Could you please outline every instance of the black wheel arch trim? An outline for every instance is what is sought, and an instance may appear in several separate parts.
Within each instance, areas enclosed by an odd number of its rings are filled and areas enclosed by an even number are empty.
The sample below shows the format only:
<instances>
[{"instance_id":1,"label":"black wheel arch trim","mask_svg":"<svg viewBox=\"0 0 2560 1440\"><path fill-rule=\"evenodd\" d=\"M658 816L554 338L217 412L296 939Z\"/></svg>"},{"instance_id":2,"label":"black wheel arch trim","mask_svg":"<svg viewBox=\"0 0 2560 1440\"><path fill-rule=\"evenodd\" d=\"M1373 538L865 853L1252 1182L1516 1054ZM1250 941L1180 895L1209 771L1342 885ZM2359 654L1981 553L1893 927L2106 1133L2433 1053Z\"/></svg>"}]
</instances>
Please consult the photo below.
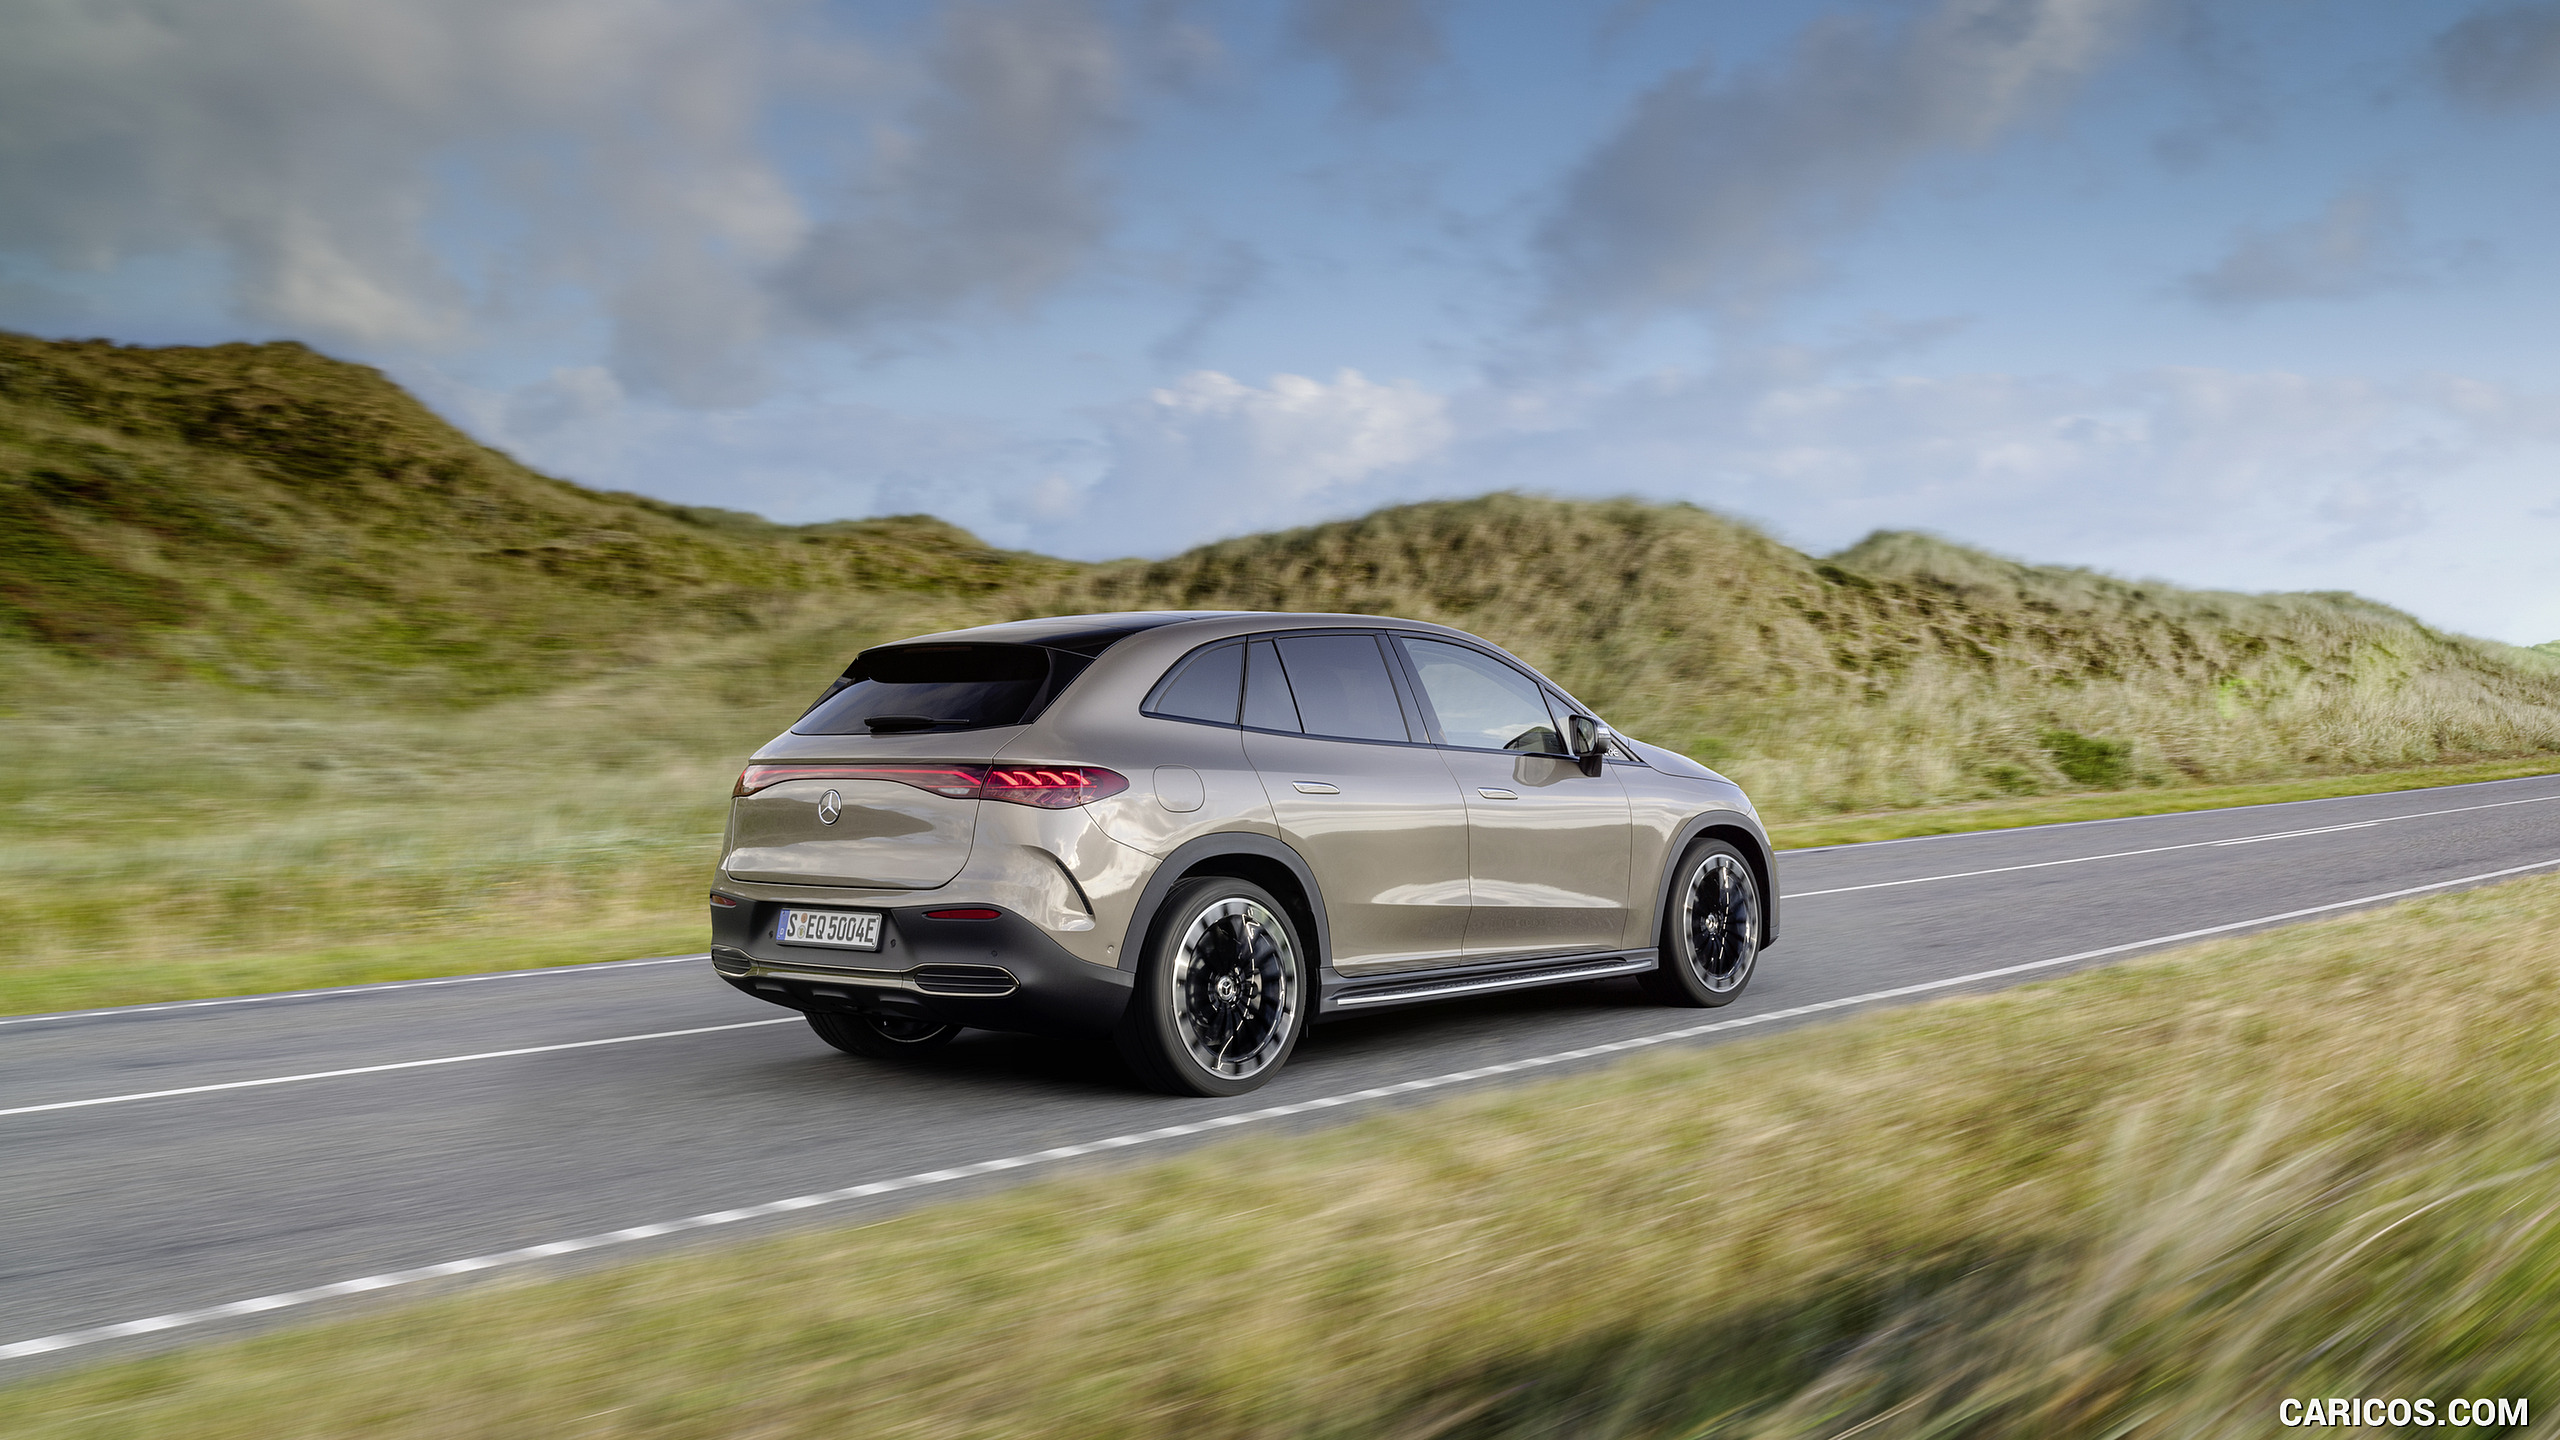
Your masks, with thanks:
<instances>
[{"instance_id":1,"label":"black wheel arch trim","mask_svg":"<svg viewBox=\"0 0 2560 1440\"><path fill-rule=\"evenodd\" d=\"M1763 900L1762 933L1758 949L1774 947L1779 935L1779 902L1773 849L1763 829L1754 818L1738 810L1705 811L1685 822L1668 848L1654 901L1650 934L1660 936L1678 866L1692 844L1702 837L1740 840L1736 846L1753 869Z\"/></svg>"},{"instance_id":2,"label":"black wheel arch trim","mask_svg":"<svg viewBox=\"0 0 2560 1440\"><path fill-rule=\"evenodd\" d=\"M1219 832L1188 840L1163 857L1142 889L1120 947L1118 968L1135 971L1166 895L1198 864L1228 856L1247 856L1276 863L1288 870L1304 894L1309 914L1291 917L1311 926L1316 965L1309 981L1320 990L1322 975L1330 970L1330 938L1324 898L1310 867L1294 849L1276 838L1251 832Z\"/></svg>"}]
</instances>

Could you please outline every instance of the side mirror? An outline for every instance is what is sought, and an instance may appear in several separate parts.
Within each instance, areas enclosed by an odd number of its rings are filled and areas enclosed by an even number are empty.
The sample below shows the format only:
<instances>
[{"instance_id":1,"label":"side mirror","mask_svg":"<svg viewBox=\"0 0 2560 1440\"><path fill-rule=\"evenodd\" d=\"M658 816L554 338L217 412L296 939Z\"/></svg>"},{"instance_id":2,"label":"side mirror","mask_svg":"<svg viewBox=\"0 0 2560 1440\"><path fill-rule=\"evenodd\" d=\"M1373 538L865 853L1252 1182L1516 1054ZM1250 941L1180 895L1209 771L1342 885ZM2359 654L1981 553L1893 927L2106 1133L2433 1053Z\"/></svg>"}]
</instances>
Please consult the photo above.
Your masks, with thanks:
<instances>
[{"instance_id":1,"label":"side mirror","mask_svg":"<svg viewBox=\"0 0 2560 1440\"><path fill-rule=\"evenodd\" d=\"M1580 762L1586 774L1597 775L1607 754L1607 729L1593 717L1573 713L1565 718L1568 751Z\"/></svg>"}]
</instances>

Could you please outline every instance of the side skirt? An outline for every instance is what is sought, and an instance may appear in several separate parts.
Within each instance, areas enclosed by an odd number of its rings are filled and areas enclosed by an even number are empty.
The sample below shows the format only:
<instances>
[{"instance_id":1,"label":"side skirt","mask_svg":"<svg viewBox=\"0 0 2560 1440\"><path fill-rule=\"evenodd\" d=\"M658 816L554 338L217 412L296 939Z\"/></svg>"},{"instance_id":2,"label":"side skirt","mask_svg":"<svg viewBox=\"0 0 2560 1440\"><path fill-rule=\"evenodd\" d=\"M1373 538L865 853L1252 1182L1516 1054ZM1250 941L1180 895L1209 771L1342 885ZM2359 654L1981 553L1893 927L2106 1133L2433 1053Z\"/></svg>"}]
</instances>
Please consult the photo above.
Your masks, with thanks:
<instances>
[{"instance_id":1,"label":"side skirt","mask_svg":"<svg viewBox=\"0 0 2560 1440\"><path fill-rule=\"evenodd\" d=\"M1658 968L1658 950L1650 949L1593 953L1437 969L1428 972L1350 977L1327 974L1319 1015L1326 1017L1391 1006L1644 973Z\"/></svg>"}]
</instances>

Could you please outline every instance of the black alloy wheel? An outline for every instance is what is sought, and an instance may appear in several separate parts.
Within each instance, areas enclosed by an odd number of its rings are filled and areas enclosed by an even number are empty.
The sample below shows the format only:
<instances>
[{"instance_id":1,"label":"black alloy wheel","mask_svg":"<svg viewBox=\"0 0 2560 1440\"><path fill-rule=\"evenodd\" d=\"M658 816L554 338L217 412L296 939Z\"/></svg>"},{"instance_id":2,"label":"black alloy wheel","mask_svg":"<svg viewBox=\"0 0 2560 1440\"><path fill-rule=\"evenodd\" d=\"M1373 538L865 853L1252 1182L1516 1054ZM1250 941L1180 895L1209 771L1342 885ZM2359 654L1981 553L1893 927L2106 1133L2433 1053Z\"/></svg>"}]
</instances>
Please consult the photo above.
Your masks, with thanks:
<instances>
[{"instance_id":1,"label":"black alloy wheel","mask_svg":"<svg viewBox=\"0 0 2560 1440\"><path fill-rule=\"evenodd\" d=\"M1138 1078L1166 1093L1217 1096L1241 1094L1261 1086L1284 1063L1304 1029L1307 992L1302 947L1283 905L1259 887L1231 877L1209 876L1176 884L1160 910L1129 1010L1114 1038Z\"/></svg>"},{"instance_id":2,"label":"black alloy wheel","mask_svg":"<svg viewBox=\"0 0 2560 1440\"><path fill-rule=\"evenodd\" d=\"M1660 943L1660 966L1640 978L1647 993L1658 1002L1691 1007L1719 1007L1739 997L1751 977L1761 939L1763 907L1759 884L1742 853L1723 841L1701 840L1684 854L1670 891Z\"/></svg>"},{"instance_id":3,"label":"black alloy wheel","mask_svg":"<svg viewBox=\"0 0 2560 1440\"><path fill-rule=\"evenodd\" d=\"M812 1030L829 1045L848 1054L875 1059L900 1059L932 1051L949 1042L964 1027L924 1019L849 1012L809 1011L805 1016Z\"/></svg>"}]
</instances>

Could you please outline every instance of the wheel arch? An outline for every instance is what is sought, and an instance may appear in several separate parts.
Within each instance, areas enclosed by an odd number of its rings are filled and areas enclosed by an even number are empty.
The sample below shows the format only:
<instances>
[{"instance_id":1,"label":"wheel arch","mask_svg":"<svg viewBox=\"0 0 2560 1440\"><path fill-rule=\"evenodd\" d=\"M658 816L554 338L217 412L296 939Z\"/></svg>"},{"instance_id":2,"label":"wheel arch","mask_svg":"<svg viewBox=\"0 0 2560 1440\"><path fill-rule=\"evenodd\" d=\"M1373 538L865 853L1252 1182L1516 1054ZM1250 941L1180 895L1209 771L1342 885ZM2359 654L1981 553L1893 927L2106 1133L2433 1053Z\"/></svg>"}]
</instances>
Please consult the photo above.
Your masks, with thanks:
<instances>
[{"instance_id":1,"label":"wheel arch","mask_svg":"<svg viewBox=\"0 0 2560 1440\"><path fill-rule=\"evenodd\" d=\"M1751 869L1763 899L1763 930L1759 948L1764 950L1776 944L1779 934L1780 899L1776 883L1773 848L1758 823L1741 811L1719 810L1704 813L1687 820L1666 850L1662 870L1658 877L1649 934L1660 937L1680 861L1692 845L1703 839L1723 840L1740 852Z\"/></svg>"},{"instance_id":2,"label":"wheel arch","mask_svg":"<svg viewBox=\"0 0 2560 1440\"><path fill-rule=\"evenodd\" d=\"M1137 968L1167 894L1181 881L1202 876L1222 876L1248 881L1270 892L1287 909L1312 951L1307 980L1317 986L1330 961L1330 935L1321 891L1310 868L1293 848L1274 838L1248 832L1229 832L1197 837L1166 855L1141 891L1120 949L1120 969Z\"/></svg>"}]
</instances>

